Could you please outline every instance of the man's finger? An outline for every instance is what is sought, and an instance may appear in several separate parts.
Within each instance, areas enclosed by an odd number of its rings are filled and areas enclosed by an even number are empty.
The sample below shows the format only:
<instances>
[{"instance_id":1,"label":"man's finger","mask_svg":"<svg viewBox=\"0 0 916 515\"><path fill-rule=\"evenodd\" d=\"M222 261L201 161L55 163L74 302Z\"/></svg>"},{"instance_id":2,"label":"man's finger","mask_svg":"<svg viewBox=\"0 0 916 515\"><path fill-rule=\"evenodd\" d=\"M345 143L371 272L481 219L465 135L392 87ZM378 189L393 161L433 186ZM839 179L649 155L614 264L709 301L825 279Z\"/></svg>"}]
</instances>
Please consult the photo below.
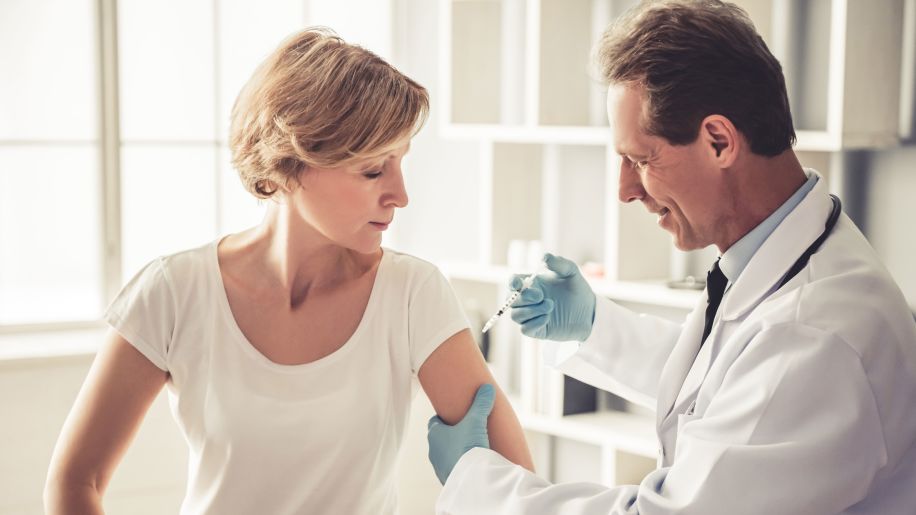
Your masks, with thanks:
<instances>
[{"instance_id":1,"label":"man's finger","mask_svg":"<svg viewBox=\"0 0 916 515\"><path fill-rule=\"evenodd\" d=\"M519 324L526 324L531 320L535 318L550 314L554 306L553 300L546 299L542 302L531 306L513 307L510 316L513 321Z\"/></svg>"},{"instance_id":2,"label":"man's finger","mask_svg":"<svg viewBox=\"0 0 916 515\"><path fill-rule=\"evenodd\" d=\"M516 300L511 305L513 308L536 304L541 302L544 298L544 294L540 287L532 286L522 292Z\"/></svg>"},{"instance_id":3,"label":"man's finger","mask_svg":"<svg viewBox=\"0 0 916 515\"><path fill-rule=\"evenodd\" d=\"M542 339L546 337L546 327L549 320L547 315L541 315L541 316L533 318L521 325L521 332L526 336L538 339Z\"/></svg>"},{"instance_id":4,"label":"man's finger","mask_svg":"<svg viewBox=\"0 0 916 515\"><path fill-rule=\"evenodd\" d=\"M443 420L437 415L434 415L429 419L428 424L428 431L432 429L435 426L439 424L445 424Z\"/></svg>"},{"instance_id":5,"label":"man's finger","mask_svg":"<svg viewBox=\"0 0 916 515\"><path fill-rule=\"evenodd\" d=\"M495 389L491 384L485 383L479 387L471 406L468 411L468 416L473 416L477 418L486 420L493 408L495 400Z\"/></svg>"}]
</instances>

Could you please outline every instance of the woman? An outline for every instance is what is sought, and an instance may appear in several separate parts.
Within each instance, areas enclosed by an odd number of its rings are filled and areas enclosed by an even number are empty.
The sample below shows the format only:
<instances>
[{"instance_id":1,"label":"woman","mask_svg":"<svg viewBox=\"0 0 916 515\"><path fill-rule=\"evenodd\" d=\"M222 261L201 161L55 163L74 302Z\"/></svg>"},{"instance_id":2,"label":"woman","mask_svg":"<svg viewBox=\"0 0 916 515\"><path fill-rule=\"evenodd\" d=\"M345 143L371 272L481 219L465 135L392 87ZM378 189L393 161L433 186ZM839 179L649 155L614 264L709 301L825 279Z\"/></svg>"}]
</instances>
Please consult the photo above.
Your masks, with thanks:
<instances>
[{"instance_id":1,"label":"woman","mask_svg":"<svg viewBox=\"0 0 916 515\"><path fill-rule=\"evenodd\" d=\"M110 307L106 317L112 328L66 421L52 459L45 496L49 513L100 513L104 489L152 401L164 385L168 387L172 410L190 447L189 485L181 513L288 513L379 514L396 512L395 464L418 379L441 419L455 424L467 409L479 385L494 382L472 338L453 292L434 265L381 247L381 235L407 200L400 163L428 111L427 91L367 50L347 44L325 29L300 32L278 48L257 70L234 104L230 139L234 164L248 190L260 198L273 200L261 225L201 247L154 260L133 278ZM491 447L516 463L533 468L520 427L504 395L498 392L489 425Z\"/></svg>"}]
</instances>

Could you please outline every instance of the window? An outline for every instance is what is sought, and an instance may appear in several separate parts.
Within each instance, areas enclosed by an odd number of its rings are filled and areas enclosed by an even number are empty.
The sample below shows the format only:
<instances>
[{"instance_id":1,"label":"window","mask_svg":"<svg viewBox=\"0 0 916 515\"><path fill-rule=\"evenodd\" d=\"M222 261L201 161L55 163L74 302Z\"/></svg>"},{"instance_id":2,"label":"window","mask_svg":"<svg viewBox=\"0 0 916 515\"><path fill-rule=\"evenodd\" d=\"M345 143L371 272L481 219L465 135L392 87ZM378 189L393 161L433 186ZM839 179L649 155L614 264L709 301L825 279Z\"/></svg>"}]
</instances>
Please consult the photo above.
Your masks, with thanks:
<instances>
[{"instance_id":1,"label":"window","mask_svg":"<svg viewBox=\"0 0 916 515\"><path fill-rule=\"evenodd\" d=\"M92 0L12 0L4 2L0 19L0 62L4 63L3 78L0 82L0 326L36 324L97 318L103 302L103 265L102 196L100 167L98 75L96 10Z\"/></svg>"},{"instance_id":2,"label":"window","mask_svg":"<svg viewBox=\"0 0 916 515\"><path fill-rule=\"evenodd\" d=\"M6 0L0 8L0 62L4 63L4 77L0 84L0 332L97 323L106 305L124 282L156 256L203 244L222 234L257 224L265 208L244 190L230 165L227 141L229 111L236 95L257 64L288 34L305 26L306 0L290 0L261 3L232 0L120 0ZM115 89L104 88L106 73L114 79ZM103 124L107 113L118 123ZM118 37L102 38L106 28Z\"/></svg>"},{"instance_id":3,"label":"window","mask_svg":"<svg viewBox=\"0 0 916 515\"><path fill-rule=\"evenodd\" d=\"M333 0L278 0L267 2L228 0L5 0L0 3L0 62L4 65L0 87L0 333L97 325L107 304L131 276L157 256L208 243L220 235L258 224L266 208L244 190L230 164L227 142L230 110L237 94L257 65L289 34L311 23L335 27L346 40L364 45L387 58L392 44L390 5L371 0L343 3ZM354 21L353 10L370 14Z\"/></svg>"}]
</instances>

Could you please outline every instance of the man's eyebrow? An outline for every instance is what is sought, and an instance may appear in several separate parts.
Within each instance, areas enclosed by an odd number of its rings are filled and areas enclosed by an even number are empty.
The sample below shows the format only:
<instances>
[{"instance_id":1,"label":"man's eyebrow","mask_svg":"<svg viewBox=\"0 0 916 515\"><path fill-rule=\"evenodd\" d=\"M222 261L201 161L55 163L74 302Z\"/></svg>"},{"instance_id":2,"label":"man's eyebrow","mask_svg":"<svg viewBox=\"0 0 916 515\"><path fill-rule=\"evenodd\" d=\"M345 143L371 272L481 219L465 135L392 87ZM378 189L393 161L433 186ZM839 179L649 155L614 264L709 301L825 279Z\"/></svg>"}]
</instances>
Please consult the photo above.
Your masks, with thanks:
<instances>
[{"instance_id":1,"label":"man's eyebrow","mask_svg":"<svg viewBox=\"0 0 916 515\"><path fill-rule=\"evenodd\" d=\"M649 157L649 154L642 154L631 152L627 152L624 150L616 149L616 151L620 157L626 158L641 159L645 159Z\"/></svg>"}]
</instances>

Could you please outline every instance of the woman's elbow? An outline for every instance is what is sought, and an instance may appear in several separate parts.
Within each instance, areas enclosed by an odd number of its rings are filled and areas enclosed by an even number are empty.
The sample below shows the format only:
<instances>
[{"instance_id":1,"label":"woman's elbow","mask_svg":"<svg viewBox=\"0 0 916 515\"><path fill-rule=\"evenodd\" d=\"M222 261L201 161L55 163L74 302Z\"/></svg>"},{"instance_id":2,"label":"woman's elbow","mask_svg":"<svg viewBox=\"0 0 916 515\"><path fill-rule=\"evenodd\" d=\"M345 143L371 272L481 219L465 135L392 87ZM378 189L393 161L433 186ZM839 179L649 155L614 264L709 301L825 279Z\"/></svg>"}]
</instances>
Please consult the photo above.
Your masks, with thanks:
<instances>
[{"instance_id":1,"label":"woman's elbow","mask_svg":"<svg viewBox=\"0 0 916 515\"><path fill-rule=\"evenodd\" d=\"M98 486L98 482L91 474L70 469L66 467L52 464L47 475L43 491L43 501L46 514L51 515L67 514L72 513L102 514L101 502L102 494Z\"/></svg>"}]
</instances>

